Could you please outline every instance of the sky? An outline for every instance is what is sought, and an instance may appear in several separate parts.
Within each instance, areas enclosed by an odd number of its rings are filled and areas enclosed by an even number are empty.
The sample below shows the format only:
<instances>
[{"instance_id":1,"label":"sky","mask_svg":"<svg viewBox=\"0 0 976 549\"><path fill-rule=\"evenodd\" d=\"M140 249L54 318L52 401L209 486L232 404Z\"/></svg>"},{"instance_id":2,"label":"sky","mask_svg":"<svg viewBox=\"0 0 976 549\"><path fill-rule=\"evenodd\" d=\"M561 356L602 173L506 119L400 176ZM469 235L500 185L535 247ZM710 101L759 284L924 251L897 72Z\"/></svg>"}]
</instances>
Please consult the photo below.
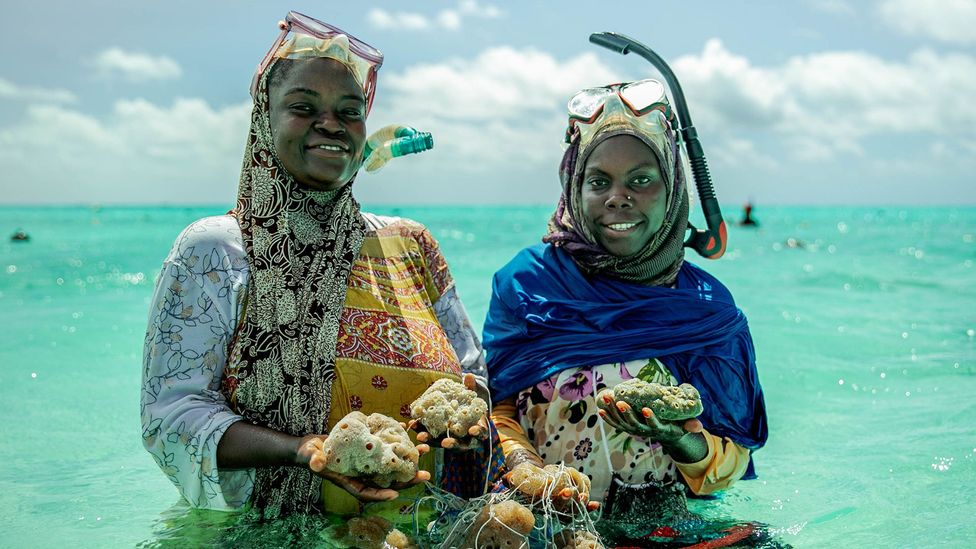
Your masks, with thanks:
<instances>
[{"instance_id":1,"label":"sky","mask_svg":"<svg viewBox=\"0 0 976 549\"><path fill-rule=\"evenodd\" d=\"M5 0L0 14L0 175L0 204L233 204L251 108L248 87L255 67L278 34L276 23L291 9L334 24L380 49L386 56L368 129L399 122L434 134L434 150L392 161L382 172L357 176L356 195L365 204L553 204L560 193L557 175L568 98L581 88L658 76L656 70L640 57L613 53L588 43L589 33L609 30L639 39L667 60L680 81L709 163L718 199L725 204L878 205L951 205L976 203L976 0L626 1L622 2L441 0L419 2L213 1L126 2L49 0L43 3Z\"/></svg>"}]
</instances>

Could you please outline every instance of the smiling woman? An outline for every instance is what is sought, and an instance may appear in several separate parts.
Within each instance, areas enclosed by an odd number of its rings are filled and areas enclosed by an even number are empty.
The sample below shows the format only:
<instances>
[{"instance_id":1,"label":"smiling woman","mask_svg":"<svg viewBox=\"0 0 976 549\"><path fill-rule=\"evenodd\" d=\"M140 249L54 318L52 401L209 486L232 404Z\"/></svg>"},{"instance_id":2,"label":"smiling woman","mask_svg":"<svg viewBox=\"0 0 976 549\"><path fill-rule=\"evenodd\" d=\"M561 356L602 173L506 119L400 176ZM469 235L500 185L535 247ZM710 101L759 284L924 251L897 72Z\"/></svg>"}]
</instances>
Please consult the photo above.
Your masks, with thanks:
<instances>
[{"instance_id":1,"label":"smiling woman","mask_svg":"<svg viewBox=\"0 0 976 549\"><path fill-rule=\"evenodd\" d=\"M325 469L322 446L332 427L350 412L382 414L401 421L409 417L409 404L437 379L464 380L468 386L485 385L483 355L436 241L419 222L361 212L351 188L364 157L365 128L382 54L336 27L290 12L279 37L259 67L252 89L254 103L236 207L230 214L196 220L179 235L158 278L145 342L142 399L143 443L191 506L232 511L248 503L265 518L311 514L354 515L371 501L369 512L404 521L400 508L440 467L436 460L450 460L450 453L419 444L420 469L412 481L380 487L368 477L347 477ZM462 441L447 439L441 445L463 451L476 446L483 433L475 428Z\"/></svg>"},{"instance_id":2,"label":"smiling woman","mask_svg":"<svg viewBox=\"0 0 976 549\"><path fill-rule=\"evenodd\" d=\"M724 490L742 478L754 477L751 453L763 445L767 435L763 394L757 378L752 342L747 323L728 290L716 278L684 260L683 243L688 220L688 196L670 107L661 85L653 80L583 90L570 101L569 144L559 171L564 190L542 244L523 250L495 275L484 337L492 395L497 403L491 415L499 430L507 467L522 470L562 464L591 477L590 497L603 504L603 514L596 526L608 546L644 546L669 538L677 547L724 535L702 530L686 508L685 491L702 495ZM669 387L688 382L700 392L704 410L697 418L667 419L598 394L635 378ZM740 537L758 536L751 527L735 531Z\"/></svg>"}]
</instances>

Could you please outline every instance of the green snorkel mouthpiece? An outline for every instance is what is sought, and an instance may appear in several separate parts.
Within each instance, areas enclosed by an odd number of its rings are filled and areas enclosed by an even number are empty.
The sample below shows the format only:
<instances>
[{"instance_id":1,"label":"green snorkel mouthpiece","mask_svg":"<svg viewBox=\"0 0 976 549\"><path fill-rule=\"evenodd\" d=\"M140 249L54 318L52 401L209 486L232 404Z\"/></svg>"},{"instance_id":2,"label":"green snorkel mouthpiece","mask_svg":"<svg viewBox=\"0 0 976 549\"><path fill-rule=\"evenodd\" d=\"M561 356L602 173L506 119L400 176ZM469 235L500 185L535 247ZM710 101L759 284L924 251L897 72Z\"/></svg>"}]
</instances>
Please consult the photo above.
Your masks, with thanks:
<instances>
[{"instance_id":1,"label":"green snorkel mouthpiece","mask_svg":"<svg viewBox=\"0 0 976 549\"><path fill-rule=\"evenodd\" d=\"M608 32L590 34L589 41L595 44L624 55L633 52L650 62L662 75L671 91L680 125L679 132L687 150L693 178L698 192L708 229L699 229L688 223L691 232L683 245L692 248L702 256L711 259L719 259L725 252L727 241L727 231L711 181L704 153L691 119L680 84L668 65L659 55L641 43L624 35Z\"/></svg>"}]
</instances>

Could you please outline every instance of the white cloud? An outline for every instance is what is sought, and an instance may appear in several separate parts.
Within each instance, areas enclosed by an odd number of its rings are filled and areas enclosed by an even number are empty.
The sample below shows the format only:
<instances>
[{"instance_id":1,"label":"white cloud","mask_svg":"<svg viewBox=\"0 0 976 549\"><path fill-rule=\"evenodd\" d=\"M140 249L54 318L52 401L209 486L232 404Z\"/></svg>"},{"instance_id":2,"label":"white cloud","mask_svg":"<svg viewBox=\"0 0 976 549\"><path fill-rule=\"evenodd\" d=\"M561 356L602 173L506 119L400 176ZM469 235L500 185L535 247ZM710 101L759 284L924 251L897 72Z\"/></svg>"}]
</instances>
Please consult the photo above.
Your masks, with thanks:
<instances>
[{"instance_id":1,"label":"white cloud","mask_svg":"<svg viewBox=\"0 0 976 549\"><path fill-rule=\"evenodd\" d=\"M153 56L142 53L127 52L114 46L101 52L94 58L93 66L104 75L120 75L128 80L137 82L152 80L162 80L180 78L182 70L179 64L171 58L164 56Z\"/></svg>"},{"instance_id":2,"label":"white cloud","mask_svg":"<svg viewBox=\"0 0 976 549\"><path fill-rule=\"evenodd\" d=\"M421 14L401 12L397 13L393 13L379 8L374 8L367 13L367 21L374 26L380 29L409 30L427 30L431 25L427 18Z\"/></svg>"},{"instance_id":3,"label":"white cloud","mask_svg":"<svg viewBox=\"0 0 976 549\"><path fill-rule=\"evenodd\" d=\"M534 162L558 161L560 139L565 128L565 104L571 94L584 87L619 80L619 76L611 71L592 52L565 60L559 60L544 52L500 47L487 50L473 59L454 59L443 63L419 65L381 77L380 87L382 96L370 121L375 129L387 123L404 123L433 133L437 149L450 159L447 169L482 170L486 163Z\"/></svg>"},{"instance_id":4,"label":"white cloud","mask_svg":"<svg viewBox=\"0 0 976 549\"><path fill-rule=\"evenodd\" d=\"M33 105L28 108L25 120L16 125L0 129L0 159L5 159L8 170L5 176L14 181L31 181L42 187L53 184L60 185L56 196L42 190L21 190L25 196L67 202L113 201L134 202L213 202L231 200L236 186L249 119L250 103L216 109L199 99L176 99L171 106L160 106L141 99L116 101L112 112L103 120L75 110L53 105ZM18 196L7 196L8 200L18 201ZM67 176L71 185L63 185Z\"/></svg>"},{"instance_id":5,"label":"white cloud","mask_svg":"<svg viewBox=\"0 0 976 549\"><path fill-rule=\"evenodd\" d=\"M492 5L481 5L475 0L462 0L459 4L459 11L466 16L472 16L482 18L497 18L501 17L502 13L498 8Z\"/></svg>"},{"instance_id":6,"label":"white cloud","mask_svg":"<svg viewBox=\"0 0 976 549\"><path fill-rule=\"evenodd\" d=\"M52 89L18 85L0 77L0 98L7 100L14 100L47 103L71 103L76 102L77 98L72 92L61 89Z\"/></svg>"},{"instance_id":7,"label":"white cloud","mask_svg":"<svg viewBox=\"0 0 976 549\"><path fill-rule=\"evenodd\" d=\"M767 131L796 141L794 152L799 157L814 160L825 159L838 152L863 154L862 140L868 136L928 134L936 136L971 135L976 123L976 104L969 99L976 94L976 57L958 53L940 54L923 48L902 61L890 61L862 52L827 52L789 58L782 66L756 67L745 57L729 52L719 40L709 40L701 54L676 59L673 66L681 81L697 125L728 133L752 130Z\"/></svg>"},{"instance_id":8,"label":"white cloud","mask_svg":"<svg viewBox=\"0 0 976 549\"><path fill-rule=\"evenodd\" d=\"M976 0L942 0L935 2L928 0L883 0L878 6L878 12L885 23L906 34L936 39L944 42L968 45L976 43Z\"/></svg>"},{"instance_id":9,"label":"white cloud","mask_svg":"<svg viewBox=\"0 0 976 549\"><path fill-rule=\"evenodd\" d=\"M439 12L436 16L432 17L413 12L392 12L379 8L374 8L367 13L367 21L376 28L383 29L416 31L425 30L438 26L447 30L456 31L462 27L464 19L469 18L491 19L501 17L502 13L497 7L490 5L482 5L474 0L462 0L455 9L446 9Z\"/></svg>"}]
</instances>

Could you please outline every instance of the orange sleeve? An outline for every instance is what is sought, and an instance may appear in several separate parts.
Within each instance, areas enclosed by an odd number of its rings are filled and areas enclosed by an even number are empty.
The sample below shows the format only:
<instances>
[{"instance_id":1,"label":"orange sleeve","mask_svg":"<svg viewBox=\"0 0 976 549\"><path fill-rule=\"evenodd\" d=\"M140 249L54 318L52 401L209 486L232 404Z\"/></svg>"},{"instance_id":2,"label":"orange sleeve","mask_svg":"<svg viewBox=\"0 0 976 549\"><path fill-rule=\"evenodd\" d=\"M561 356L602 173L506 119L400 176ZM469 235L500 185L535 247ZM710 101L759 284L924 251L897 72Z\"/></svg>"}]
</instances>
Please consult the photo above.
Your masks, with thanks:
<instances>
[{"instance_id":1,"label":"orange sleeve","mask_svg":"<svg viewBox=\"0 0 976 549\"><path fill-rule=\"evenodd\" d=\"M517 413L514 399L509 398L493 405L491 413L491 418L495 425L499 438L503 454L507 457L511 453L518 451L523 451L534 457L541 464L542 460L534 446L529 440L517 419Z\"/></svg>"},{"instance_id":2,"label":"orange sleeve","mask_svg":"<svg viewBox=\"0 0 976 549\"><path fill-rule=\"evenodd\" d=\"M708 445L708 453L704 459L694 463L686 463L674 462L677 468L693 492L699 495L710 494L727 488L743 476L749 463L750 451L738 445L727 438L721 438L711 434L706 431L702 431Z\"/></svg>"}]
</instances>

